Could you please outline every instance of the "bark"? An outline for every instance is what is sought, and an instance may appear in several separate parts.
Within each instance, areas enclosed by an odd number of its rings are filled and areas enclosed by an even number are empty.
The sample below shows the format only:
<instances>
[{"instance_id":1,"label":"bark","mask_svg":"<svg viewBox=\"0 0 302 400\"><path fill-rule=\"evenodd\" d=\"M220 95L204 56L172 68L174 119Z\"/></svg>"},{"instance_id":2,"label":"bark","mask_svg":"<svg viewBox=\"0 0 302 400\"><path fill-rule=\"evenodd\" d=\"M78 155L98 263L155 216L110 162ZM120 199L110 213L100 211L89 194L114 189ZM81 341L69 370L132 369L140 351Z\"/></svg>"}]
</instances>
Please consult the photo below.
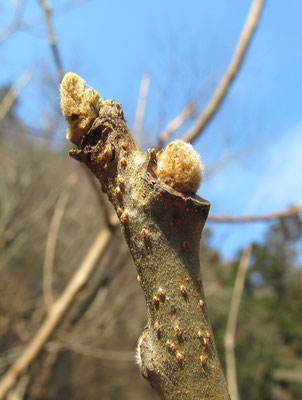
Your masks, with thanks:
<instances>
[{"instance_id":1,"label":"bark","mask_svg":"<svg viewBox=\"0 0 302 400\"><path fill-rule=\"evenodd\" d=\"M185 195L160 182L156 175L156 159L154 150L149 150L146 156L139 150L129 132L123 114L121 105L111 101L101 101L100 111L91 128L83 134L77 149L72 149L69 154L75 159L86 164L100 182L103 191L107 194L115 209L138 272L138 278L145 296L148 313L148 322L139 341L137 356L142 374L163 399L171 400L188 399L229 399L225 381L218 357L205 303L199 263L199 245L202 230L208 215L210 203L200 197Z\"/></svg>"}]
</instances>

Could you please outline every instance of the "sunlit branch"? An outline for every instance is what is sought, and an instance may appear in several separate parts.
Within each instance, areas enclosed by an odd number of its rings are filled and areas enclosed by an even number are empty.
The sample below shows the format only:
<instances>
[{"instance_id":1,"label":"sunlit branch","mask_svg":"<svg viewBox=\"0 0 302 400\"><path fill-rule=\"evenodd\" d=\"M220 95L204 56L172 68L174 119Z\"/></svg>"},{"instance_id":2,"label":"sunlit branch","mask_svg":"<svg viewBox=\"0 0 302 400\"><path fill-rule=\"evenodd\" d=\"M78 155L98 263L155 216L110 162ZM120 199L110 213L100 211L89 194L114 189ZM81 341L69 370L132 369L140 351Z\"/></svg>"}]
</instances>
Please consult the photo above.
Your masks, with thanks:
<instances>
[{"instance_id":1,"label":"sunlit branch","mask_svg":"<svg viewBox=\"0 0 302 400\"><path fill-rule=\"evenodd\" d=\"M193 103L188 103L183 109L180 114L173 119L166 127L162 133L160 135L158 142L156 146L156 150L160 150L162 148L163 144L169 140L171 136L194 112L195 111L195 107Z\"/></svg>"},{"instance_id":2,"label":"sunlit branch","mask_svg":"<svg viewBox=\"0 0 302 400\"><path fill-rule=\"evenodd\" d=\"M197 138L203 131L218 110L241 66L249 44L252 38L259 20L260 15L264 4L264 0L254 0L236 47L234 54L228 67L217 88L208 103L206 107L199 117L196 123L184 136L184 140L191 142Z\"/></svg>"},{"instance_id":3,"label":"sunlit branch","mask_svg":"<svg viewBox=\"0 0 302 400\"><path fill-rule=\"evenodd\" d=\"M0 105L0 122L3 120L15 102L18 96L21 91L28 83L31 79L34 73L30 70L26 70L20 77L16 82L9 90L4 97Z\"/></svg>"},{"instance_id":4,"label":"sunlit branch","mask_svg":"<svg viewBox=\"0 0 302 400\"><path fill-rule=\"evenodd\" d=\"M141 145L141 141L143 124L145 113L147 101L147 98L149 91L151 79L149 74L144 74L142 78L140 89L139 97L137 107L135 120L133 132L133 135L139 145Z\"/></svg>"},{"instance_id":5,"label":"sunlit branch","mask_svg":"<svg viewBox=\"0 0 302 400\"><path fill-rule=\"evenodd\" d=\"M68 200L68 195L66 191L63 191L60 196L56 205L52 219L49 228L46 244L45 255L43 269L43 291L44 301L48 312L53 304L52 282L53 280L53 268L55 255L55 251L58 234L60 227L66 204Z\"/></svg>"}]
</instances>

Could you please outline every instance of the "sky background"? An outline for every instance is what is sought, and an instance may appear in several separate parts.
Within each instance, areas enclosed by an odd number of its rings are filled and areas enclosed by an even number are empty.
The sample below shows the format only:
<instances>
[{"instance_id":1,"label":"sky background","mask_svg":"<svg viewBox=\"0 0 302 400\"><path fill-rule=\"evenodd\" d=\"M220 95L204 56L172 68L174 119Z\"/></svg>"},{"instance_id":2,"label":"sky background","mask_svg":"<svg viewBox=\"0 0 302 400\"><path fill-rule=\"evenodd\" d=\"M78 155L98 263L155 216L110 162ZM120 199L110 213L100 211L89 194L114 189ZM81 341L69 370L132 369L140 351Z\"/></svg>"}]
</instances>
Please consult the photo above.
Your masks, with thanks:
<instances>
[{"instance_id":1,"label":"sky background","mask_svg":"<svg viewBox=\"0 0 302 400\"><path fill-rule=\"evenodd\" d=\"M248 0L178 1L126 1L118 0L56 1L49 1L54 10L53 21L59 49L65 70L78 73L105 98L121 102L130 130L133 126L142 75L150 73L151 82L144 123L143 150L152 147L161 131L182 109L189 100L195 101L199 112L203 109L221 78L231 58L251 4ZM208 173L198 193L211 202L211 213L240 215L266 213L284 209L302 199L302 4L301 0L267 0L259 25L241 69L221 108L194 146L201 155ZM38 129L54 116L53 110L58 108L57 75L49 45L43 16L38 0L23 0L22 19L28 24L1 43L1 35L13 20L16 1L0 0L0 85L12 84L28 69L32 69L35 74L20 94L17 115L25 123ZM220 249L225 257L231 257L252 240L262 241L268 225L264 223L233 225L207 223L213 231L212 244ZM66 146L63 123L56 133L54 146ZM190 120L174 137L180 138L191 124Z\"/></svg>"}]
</instances>

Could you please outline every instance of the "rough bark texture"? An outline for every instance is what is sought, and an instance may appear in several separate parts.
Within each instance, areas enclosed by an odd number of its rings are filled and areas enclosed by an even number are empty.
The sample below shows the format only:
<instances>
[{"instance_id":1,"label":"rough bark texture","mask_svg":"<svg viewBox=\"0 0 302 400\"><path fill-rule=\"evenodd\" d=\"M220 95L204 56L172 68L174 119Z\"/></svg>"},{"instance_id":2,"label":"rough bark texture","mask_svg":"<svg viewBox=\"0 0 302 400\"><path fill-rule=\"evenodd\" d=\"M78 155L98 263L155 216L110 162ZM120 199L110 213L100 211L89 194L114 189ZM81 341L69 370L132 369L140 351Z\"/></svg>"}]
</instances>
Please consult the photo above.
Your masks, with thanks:
<instances>
[{"instance_id":1,"label":"rough bark texture","mask_svg":"<svg viewBox=\"0 0 302 400\"><path fill-rule=\"evenodd\" d=\"M160 182L156 175L156 159L154 150L149 150L145 157L137 147L127 128L121 106L113 101L101 101L99 114L92 126L82 137L77 149L70 150L70 156L79 161L85 163L101 183L102 188L114 206L137 268L138 278L144 292L148 311L148 322L139 342L138 355L142 375L147 379L162 398L172 400L229 399L228 393L218 357L207 313L199 266L199 246L201 233L208 214L210 205L207 201L196 196L185 195Z\"/></svg>"}]
</instances>

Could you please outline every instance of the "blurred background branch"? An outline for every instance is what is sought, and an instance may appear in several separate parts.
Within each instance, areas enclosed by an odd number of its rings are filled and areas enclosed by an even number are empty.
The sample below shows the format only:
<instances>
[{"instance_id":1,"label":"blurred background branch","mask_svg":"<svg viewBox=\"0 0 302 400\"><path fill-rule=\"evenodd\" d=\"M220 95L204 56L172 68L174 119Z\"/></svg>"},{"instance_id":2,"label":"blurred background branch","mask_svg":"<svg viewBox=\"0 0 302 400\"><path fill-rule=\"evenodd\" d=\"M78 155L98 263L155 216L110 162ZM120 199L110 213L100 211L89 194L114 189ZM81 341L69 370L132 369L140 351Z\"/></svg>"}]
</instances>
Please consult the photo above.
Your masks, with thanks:
<instances>
[{"instance_id":1,"label":"blurred background branch","mask_svg":"<svg viewBox=\"0 0 302 400\"><path fill-rule=\"evenodd\" d=\"M184 141L192 142L200 135L218 110L230 87L239 70L245 55L258 23L264 3L264 0L253 0L251 8L241 34L239 39L233 56L230 63L217 88L208 103L206 107L199 117L196 123L184 136Z\"/></svg>"},{"instance_id":2,"label":"blurred background branch","mask_svg":"<svg viewBox=\"0 0 302 400\"><path fill-rule=\"evenodd\" d=\"M236 334L236 328L241 301L248 267L251 255L251 246L245 248L242 254L239 264L234 286L229 312L225 337L226 366L226 375L229 392L232 400L239 400L236 366L235 348Z\"/></svg>"}]
</instances>

